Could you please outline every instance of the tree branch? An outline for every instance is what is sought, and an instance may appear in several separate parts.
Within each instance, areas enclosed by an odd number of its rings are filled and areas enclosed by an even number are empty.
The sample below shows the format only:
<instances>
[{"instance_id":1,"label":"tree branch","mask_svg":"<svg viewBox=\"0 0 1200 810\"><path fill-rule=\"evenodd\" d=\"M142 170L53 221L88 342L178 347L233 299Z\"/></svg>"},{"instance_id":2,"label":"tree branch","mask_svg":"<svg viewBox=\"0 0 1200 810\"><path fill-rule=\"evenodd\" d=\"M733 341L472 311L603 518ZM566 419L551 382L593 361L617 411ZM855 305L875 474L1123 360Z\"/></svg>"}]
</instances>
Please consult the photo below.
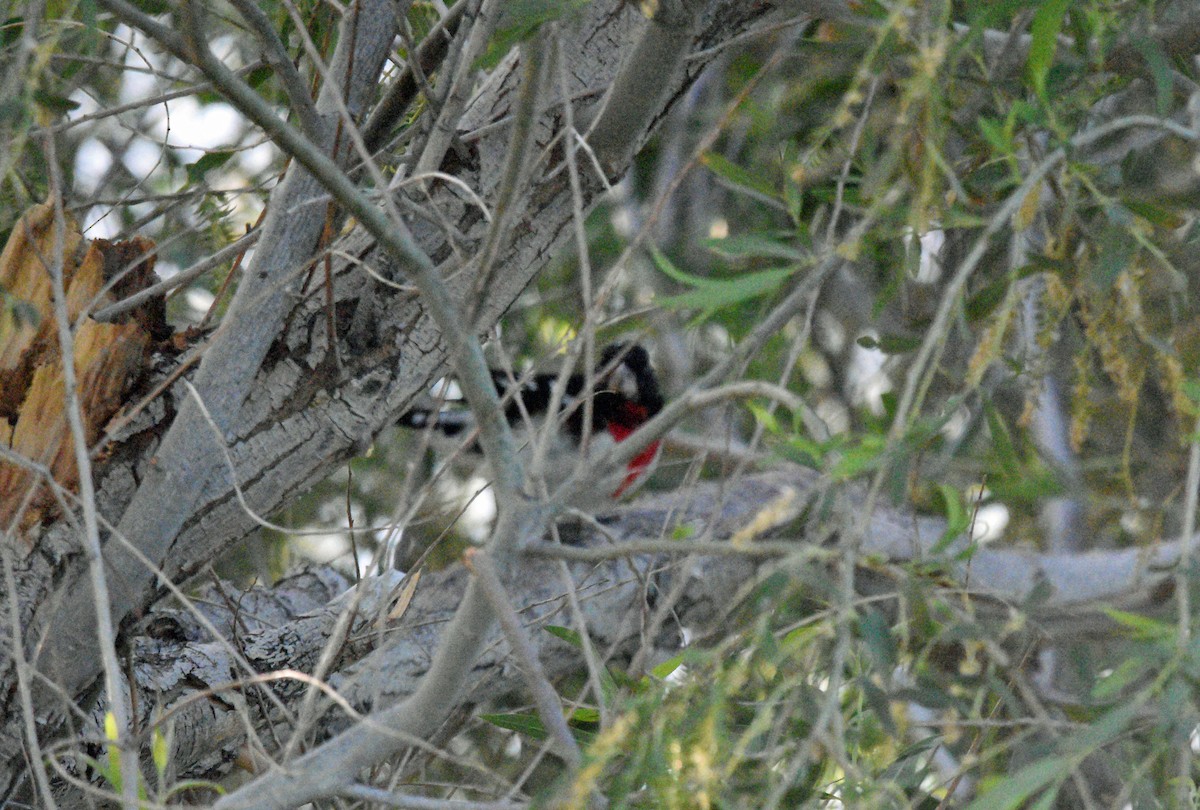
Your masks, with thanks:
<instances>
[{"instance_id":1,"label":"tree branch","mask_svg":"<svg viewBox=\"0 0 1200 810\"><path fill-rule=\"evenodd\" d=\"M260 671L312 672L330 635L357 601L357 614L330 683L348 707L367 712L412 695L430 675L429 650L441 647L469 576L462 566L425 575L404 615L381 626L399 591L397 573L365 580L353 591L330 599L347 581L318 571L266 588L221 599L221 588L209 587L197 601L223 637L215 639L186 610L158 608L145 620L135 651L135 680L144 731L169 719L176 729L172 758L182 777L219 777L246 736L237 717L239 701L220 699L229 689L231 644ZM559 558L566 559L579 596L587 632L604 645L632 652L640 624L626 619L641 610L643 583L648 577L660 592L681 589L675 608L679 622L703 638L714 629L737 632L727 621L740 593L767 572L829 563L839 552L823 545L828 533L821 524L795 520L800 508L826 496L827 482L814 470L792 467L728 482L703 483L694 491L646 497L611 516L603 527L576 526L568 546L534 545L516 568L509 594L534 654L550 680L585 669L579 650L540 629L546 624L565 624L570 614L569 595L556 576ZM1057 555L1018 550L978 548L964 556L968 541L960 537L939 554L931 553L945 532L945 520L882 506L873 517L861 549L864 556L894 564L916 561L935 563L956 589L966 584L981 608L1028 604L1036 590L1043 595L1027 609L1036 630L1069 638L1112 632L1106 606L1158 611L1171 605L1158 586L1170 580L1182 544L1168 542L1156 549ZM490 633L472 669L473 687L455 699L485 702L521 689L526 679L509 664L510 648L503 635ZM305 769L303 757L287 776L272 773L253 782L262 790L257 808L287 805L261 801L284 778L316 790L331 780ZM303 681L295 680L276 683L275 697L294 708L304 697ZM384 712L377 712L352 732L368 728L391 740L398 739ZM326 771L344 755L345 733L315 750L335 755L316 771ZM344 711L325 712L318 728L325 734L346 725ZM866 489L852 485L844 492L850 510L862 507ZM668 540L682 526L708 541ZM736 540L755 524L766 539ZM251 722L262 729L278 716L255 714ZM393 640L386 649L371 650L380 633ZM211 733L213 726L233 730L231 735Z\"/></svg>"}]
</instances>

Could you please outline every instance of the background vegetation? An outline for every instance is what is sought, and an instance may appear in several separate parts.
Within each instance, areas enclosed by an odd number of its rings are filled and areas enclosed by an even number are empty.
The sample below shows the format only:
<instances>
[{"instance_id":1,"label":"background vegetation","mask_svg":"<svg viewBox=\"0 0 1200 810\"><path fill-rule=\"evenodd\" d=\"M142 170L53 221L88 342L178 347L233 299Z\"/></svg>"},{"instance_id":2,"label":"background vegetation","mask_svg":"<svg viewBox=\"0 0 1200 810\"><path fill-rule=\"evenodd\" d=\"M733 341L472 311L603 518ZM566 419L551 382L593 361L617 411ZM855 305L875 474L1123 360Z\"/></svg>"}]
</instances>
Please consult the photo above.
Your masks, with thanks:
<instances>
[{"instance_id":1,"label":"background vegetation","mask_svg":"<svg viewBox=\"0 0 1200 810\"><path fill-rule=\"evenodd\" d=\"M554 369L570 342L634 339L651 348L669 400L729 355L789 295L807 285L806 305L742 364L736 380L776 386L731 403L699 406L676 426L649 490L685 498L699 480L737 486L747 469L812 466L834 490L858 497L861 514L803 515L805 537L830 526L820 552L761 571L716 628L678 627L680 646L630 672L621 659L606 665L599 695L584 671L556 682L585 758L573 771L539 749L547 729L518 695L459 725L448 758L419 753L377 769L380 790L395 777L433 797L583 803L604 796L613 807L1188 807L1200 716L1200 643L1194 639L1196 570L1185 548L1143 613L1121 612L1115 596L1047 622L1037 608L1055 594L1049 583L1018 604L972 586L969 560L981 542L1019 548L1042 558L1155 547L1194 534L1200 459L1200 309L1196 206L1200 196L1200 15L1190 2L912 2L787 3L713 58L610 194L587 217L582 240L561 251L489 334L489 360L517 368ZM285 153L209 86L184 78L178 62L88 1L14 13L0 30L8 65L3 92L0 233L51 189L51 172L62 172L65 204L89 238L154 237L162 276L196 264L256 224L285 166ZM272 521L305 532L264 532L218 566L227 577L268 582L311 554L349 573L369 571L390 538L406 571L434 545L436 569L490 532L487 500L453 521L483 483L448 470L420 436L395 429ZM866 512L899 507L947 521L938 553L903 562L861 554ZM208 13L209 46L274 106L290 103L243 16L223 4ZM329 54L340 16L332 3L256 3L306 80L315 83L303 44ZM170 293L169 316L179 329L219 323L238 272L226 261ZM576 5L515 3L496 26L479 79L510 49L572 21ZM401 57L448 11L440 3L406 2ZM391 137L420 134L436 105L420 94ZM346 806L387 806L366 791L337 801ZM774 531L783 540L801 531L795 515ZM173 4L146 1L141 9L162 14ZM349 527L392 525L365 536Z\"/></svg>"}]
</instances>

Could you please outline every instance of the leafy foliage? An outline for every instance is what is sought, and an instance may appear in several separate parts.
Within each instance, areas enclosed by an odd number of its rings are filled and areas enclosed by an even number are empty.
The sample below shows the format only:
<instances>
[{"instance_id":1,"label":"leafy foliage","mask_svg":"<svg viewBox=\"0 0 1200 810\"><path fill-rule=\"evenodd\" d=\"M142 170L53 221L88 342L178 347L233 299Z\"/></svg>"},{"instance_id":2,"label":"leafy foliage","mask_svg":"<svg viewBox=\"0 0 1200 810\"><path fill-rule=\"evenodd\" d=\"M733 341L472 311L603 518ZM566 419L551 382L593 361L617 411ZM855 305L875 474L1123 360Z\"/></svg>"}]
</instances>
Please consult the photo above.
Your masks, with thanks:
<instances>
[{"instance_id":1,"label":"leafy foliage","mask_svg":"<svg viewBox=\"0 0 1200 810\"><path fill-rule=\"evenodd\" d=\"M655 346L671 393L727 356L793 289L812 282L808 303L745 362L740 379L780 386L805 406L785 414L774 400L712 407L691 416L684 431L766 450L769 458L819 468L835 494L785 528L828 539L831 557L778 564L744 594L729 594L726 621L658 671L626 672L616 653L594 677L557 684L562 695L582 695L568 711L586 763L572 778L534 752L546 729L527 705L495 705L462 733L462 762L420 761L432 784L468 784L482 764L503 783L582 807L598 793L614 807L883 807L1156 806L1186 788L1200 713L1195 570L1178 571L1173 620L1110 609L1104 638L1062 636L1039 623L1050 582L1025 604L998 604L957 579L987 535L984 510L1003 512L1002 542L1048 553L1151 547L1187 527L1182 487L1196 430L1200 329L1195 108L1200 96L1195 60L1164 35L1188 4L1062 0L973 3L854 3L845 18L788 20L724 50L642 155L625 184L579 224L588 253L563 256L509 312L491 349L502 368L552 370L569 340L626 336ZM0 102L2 235L17 212L50 193L57 164L73 208L98 235L148 234L164 247L161 263L182 269L245 232L282 168L282 156L239 119L217 143L173 128L171 106L219 121L225 104L211 89L190 87L161 53L82 2L27 40L21 16L0 23L0 49L37 65L36 79ZM374 448L277 520L342 538L340 565L358 569L402 538L405 563L448 564L487 520L457 521L486 485L455 473L416 436L385 433ZM902 502L947 520L932 556L905 565L859 555L852 521L836 511L838 487L862 487L876 503ZM329 3L258 3L297 62L332 52L339 20ZM571 21L585 3L509 3L476 68L484 75L524 41ZM263 98L286 110L289 98L240 20L226 9L210 12L208 33ZM651 486L674 490L703 477L728 479L741 462L678 452ZM215 295L237 276L230 265L192 281L172 305L178 323L197 323ZM403 140L432 125L446 73L433 71L392 135ZM267 561L226 560L227 570L270 578L284 569L298 538L266 535ZM401 58L431 30L441 4L410 3ZM1044 527L1052 505L1067 501L1081 517L1058 535ZM120 777L117 749L93 766L114 786ZM578 651L588 643L574 628L549 631ZM134 102L137 75L155 83L151 102ZM0 289L3 314L23 317L22 301ZM55 152L31 135L35 124L53 125ZM531 744L509 757L494 750L513 738ZM694 528L668 525L662 537L682 541ZM162 780L167 765L156 736L153 763ZM166 14L169 4L139 2L146 13ZM352 530L391 523L392 533Z\"/></svg>"}]
</instances>

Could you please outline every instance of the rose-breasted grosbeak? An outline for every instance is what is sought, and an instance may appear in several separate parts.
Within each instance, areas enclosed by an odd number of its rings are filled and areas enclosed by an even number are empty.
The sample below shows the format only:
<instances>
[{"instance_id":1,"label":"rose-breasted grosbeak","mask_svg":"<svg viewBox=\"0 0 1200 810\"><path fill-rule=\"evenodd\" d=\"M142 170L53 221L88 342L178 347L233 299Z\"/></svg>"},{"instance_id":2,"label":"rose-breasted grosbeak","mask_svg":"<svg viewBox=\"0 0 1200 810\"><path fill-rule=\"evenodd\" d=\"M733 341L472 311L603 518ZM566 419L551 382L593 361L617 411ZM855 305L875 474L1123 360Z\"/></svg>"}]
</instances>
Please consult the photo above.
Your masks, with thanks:
<instances>
[{"instance_id":1,"label":"rose-breasted grosbeak","mask_svg":"<svg viewBox=\"0 0 1200 810\"><path fill-rule=\"evenodd\" d=\"M599 455L608 444L622 441L662 409L663 400L646 350L640 345L621 342L604 347L591 390L591 423L587 445L589 455ZM493 371L493 380L522 452L528 456L544 427L557 375L543 373L519 378L517 390L512 390L512 379L503 372ZM582 452L588 378L584 373L571 374L554 423L551 443L546 452L542 475L549 484L562 481L574 471ZM630 493L645 480L659 453L660 442L655 441L635 457L623 471L601 482L592 490L598 497L586 497L573 506L592 510ZM431 429L447 436L464 438L475 427L472 413L461 406L439 409L413 409L402 416L398 424L415 429ZM472 443L468 448L478 453L478 446Z\"/></svg>"}]
</instances>

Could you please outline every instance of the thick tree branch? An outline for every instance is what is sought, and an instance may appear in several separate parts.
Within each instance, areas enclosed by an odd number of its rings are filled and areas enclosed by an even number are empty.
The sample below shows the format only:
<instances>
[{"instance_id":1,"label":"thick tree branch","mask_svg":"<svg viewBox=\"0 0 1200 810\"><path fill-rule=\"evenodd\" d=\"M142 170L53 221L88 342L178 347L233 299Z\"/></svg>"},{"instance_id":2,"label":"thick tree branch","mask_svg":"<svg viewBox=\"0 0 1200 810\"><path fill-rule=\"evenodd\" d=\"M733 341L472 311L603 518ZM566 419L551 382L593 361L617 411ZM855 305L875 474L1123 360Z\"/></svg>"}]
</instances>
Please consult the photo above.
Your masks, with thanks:
<instances>
[{"instance_id":1,"label":"thick tree branch","mask_svg":"<svg viewBox=\"0 0 1200 810\"><path fill-rule=\"evenodd\" d=\"M410 605L399 619L385 621L400 591L398 575L363 581L361 597L346 593L329 600L347 581L317 571L243 596L210 586L197 602L224 637L214 640L186 610L158 609L144 622L135 662L140 727L147 729L164 717L174 724L176 745L172 756L181 776L218 777L246 738L236 715L255 702L229 700L230 640L261 671L311 672L343 613L357 601L357 615L330 682L348 705L365 712L407 698L430 672L429 653L440 645L470 575L461 566L424 576ZM834 551L823 546L824 527L795 520L803 507L828 496L828 484L811 469L789 468L732 481L701 484L695 492L651 496L626 507L600 527L574 527L571 546L535 545L518 565L510 596L526 627L526 636L549 678L584 670L580 652L540 629L544 624L566 624L569 616L568 593L558 582L556 558L567 559L589 632L605 648L636 643L640 623L628 619L640 611L644 578L651 577L660 593L682 587L675 609L681 623L701 637L714 630L737 632L726 622L738 595L765 572L828 564ZM980 548L963 558L966 541L961 537L937 555L931 553L945 532L945 520L884 506L873 516L861 552L875 561L941 563L954 589L967 583L982 609L1027 604L1036 591L1042 595L1029 611L1035 630L1072 639L1113 630L1105 606L1158 611L1171 605L1158 586L1169 581L1182 546L1176 541L1155 549L1057 555L1018 550ZM509 648L502 635L493 632L471 671L472 688L458 698L482 703L524 687L524 677L508 663ZM292 708L303 699L302 681L274 681L274 696ZM332 703L319 728L326 733L348 724L344 710ZM712 539L701 542L659 539L685 526ZM865 490L851 486L843 495L850 510L862 507ZM252 722L263 730L280 715L256 712ZM371 651L380 634L391 640L387 648ZM379 735L386 734L377 713L371 717ZM338 750L342 736L317 751ZM304 782L305 769L298 767L292 780ZM278 778L269 776L259 786L273 788ZM211 733L213 728L233 729L231 736Z\"/></svg>"},{"instance_id":2,"label":"thick tree branch","mask_svg":"<svg viewBox=\"0 0 1200 810\"><path fill-rule=\"evenodd\" d=\"M288 179L270 205L277 223L265 223L253 267L244 275L245 304L236 306L221 339L259 339L276 348L261 363L253 358L266 347L260 342L250 353L206 354L207 369L195 381L210 410L214 407L204 380L226 392L216 397L239 480L248 502L260 513L268 512L327 474L336 463L362 450L439 368L444 356L444 333L428 315L425 303L405 289L406 264L361 227L340 242L335 254L353 258L335 263L332 284L333 306L350 315L338 320L339 334L326 334L326 303L322 291L299 287L296 270L315 257L324 216L324 190L317 184L302 188ZM221 450L198 420L177 416L188 397L180 385L154 400L115 435L110 457L98 473L96 502L107 520L128 514L122 533L163 565L165 575L176 581L194 574L255 526L234 495ZM45 529L13 569L27 648L59 634L46 620L56 605L65 633L60 643L62 670L43 668L46 676L76 692L94 666L78 611L54 601L53 585L73 581L79 568L73 528L65 522ZM513 240L496 258L505 269L479 313L481 328L498 318L565 238L573 210L569 188L561 174L533 181L524 209L514 213ZM473 164L455 173L487 202L493 201L510 145L504 123L511 108L517 79L512 62L500 66L475 94L458 126L475 153ZM645 23L635 11L604 3L591 5L572 37L571 97L584 99L611 79L632 33ZM411 223L418 250L440 259L450 254L459 235L480 240L486 227L475 205L449 186L434 187L422 209L438 206L439 215ZM746 4L717 1L692 46L701 52L729 39L771 9L769 4ZM16 695L10 692L3 703L6 734L0 736L1 784L13 785L25 768ZM180 35L118 0L105 4L185 58L192 58ZM129 562L130 579L121 583L126 605L145 606L156 593L141 586L151 578L140 564ZM159 361L148 388L169 379L177 366L195 360L186 354L177 361ZM329 363L329 346L341 339L353 347L341 368ZM257 122L290 149L286 124L264 118ZM461 300L476 280L461 276L451 280L451 294ZM583 205L590 208L604 191L601 183L584 184ZM665 104L677 99L691 76L674 76ZM358 269L364 264L399 287L385 287ZM253 305L286 302L286 319ZM453 222L455 233L444 232L436 222ZM640 144L649 136L649 126L634 137ZM236 85L216 85L225 92L240 93ZM72 593L67 599L87 603L90 598ZM371 60L355 58L356 69ZM14 658L3 664L11 674ZM144 545L143 536L160 538Z\"/></svg>"},{"instance_id":3,"label":"thick tree branch","mask_svg":"<svg viewBox=\"0 0 1200 810\"><path fill-rule=\"evenodd\" d=\"M194 383L214 421L231 438L241 429L236 419L254 383L254 375L294 301L288 291L298 288L301 268L310 260L325 223L325 208L311 204L320 195L323 184L296 167L276 190L263 230L262 243L270 248L258 251L245 275L217 336L202 360ZM220 472L224 462L220 446L214 446L199 409L190 401L185 401L145 477L115 529L154 563L160 562L188 519L192 517L209 481ZM90 588L74 587L70 578L59 611L42 619L48 622L47 643L38 662L71 694L95 677L95 659L90 655L94 624ZM349 94L362 99L373 86L393 34L389 28L365 23L356 37L348 34L359 18L347 18L334 62L351 76ZM201 31L193 29L191 43L119 0L113 0L106 6L135 24L146 24L164 46L194 60L222 91L252 98L257 109L266 110L264 101L209 53ZM121 623L144 597L153 576L119 544L109 542L104 552L113 621ZM365 21L377 16L391 21L385 0L367 0L362 7ZM296 134L307 150L322 157L333 145L331 121L323 144L313 143ZM332 90L324 87L316 108L325 116L334 110ZM268 113L278 132L295 132Z\"/></svg>"}]
</instances>

